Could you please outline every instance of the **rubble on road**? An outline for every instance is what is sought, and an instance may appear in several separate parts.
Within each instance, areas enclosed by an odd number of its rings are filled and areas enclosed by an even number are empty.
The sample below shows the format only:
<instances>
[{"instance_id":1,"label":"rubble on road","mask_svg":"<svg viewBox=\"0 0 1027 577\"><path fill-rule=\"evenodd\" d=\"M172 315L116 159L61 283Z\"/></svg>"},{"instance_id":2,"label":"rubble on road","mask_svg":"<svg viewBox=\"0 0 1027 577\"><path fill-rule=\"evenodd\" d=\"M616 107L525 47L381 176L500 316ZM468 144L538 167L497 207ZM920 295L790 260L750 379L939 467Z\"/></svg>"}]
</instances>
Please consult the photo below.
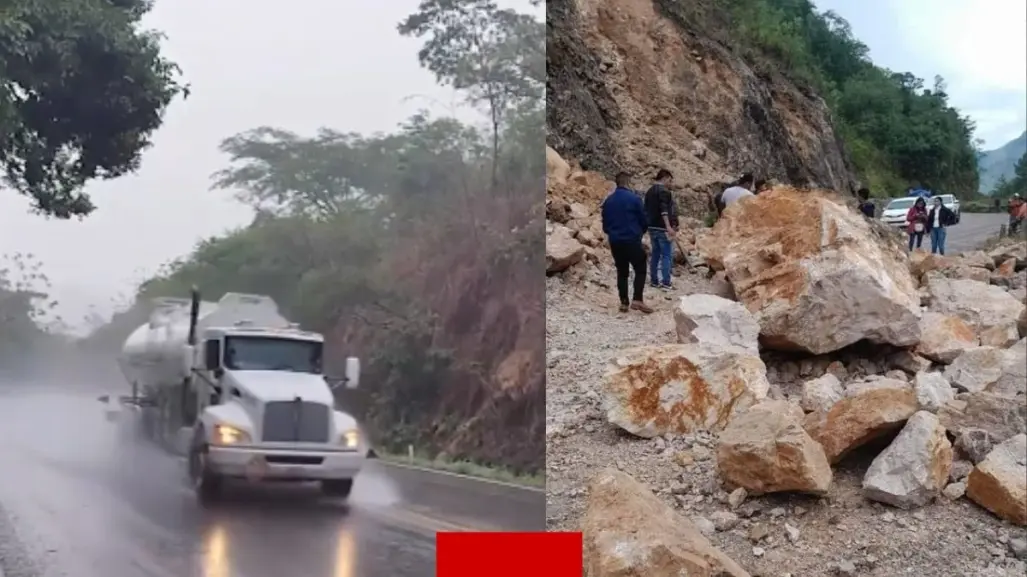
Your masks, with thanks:
<instances>
[{"instance_id":1,"label":"rubble on road","mask_svg":"<svg viewBox=\"0 0 1027 577\"><path fill-rule=\"evenodd\" d=\"M603 179L568 166L560 185L564 202L546 201L553 225L546 248L553 253L568 236L581 245L582 257L548 279L547 506L550 529L586 529L588 576L678 575L728 575L795 576L950 575L1012 576L1027 573L1027 401L1027 243L1020 242L957 256L908 255L885 231L850 215L845 203L828 194L782 189L735 205L714 228L687 220L680 258L673 291L645 293L657 312L647 317L618 314L611 262L598 225L598 193L585 193ZM597 465L615 468L596 475Z\"/></svg>"}]
</instances>

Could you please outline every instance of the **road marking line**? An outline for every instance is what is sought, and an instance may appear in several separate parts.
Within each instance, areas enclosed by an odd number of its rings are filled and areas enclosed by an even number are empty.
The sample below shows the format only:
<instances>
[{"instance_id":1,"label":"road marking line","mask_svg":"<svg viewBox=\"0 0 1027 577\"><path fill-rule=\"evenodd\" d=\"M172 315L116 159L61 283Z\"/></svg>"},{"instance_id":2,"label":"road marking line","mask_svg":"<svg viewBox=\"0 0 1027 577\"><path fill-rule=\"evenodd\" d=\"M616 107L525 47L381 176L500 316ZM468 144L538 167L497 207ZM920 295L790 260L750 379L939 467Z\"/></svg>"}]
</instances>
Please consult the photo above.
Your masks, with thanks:
<instances>
[{"instance_id":1,"label":"road marking line","mask_svg":"<svg viewBox=\"0 0 1027 577\"><path fill-rule=\"evenodd\" d=\"M439 475L459 478L464 480L506 487L524 491L545 494L545 488L531 486L469 475L403 463L381 459L375 461L384 465L402 468Z\"/></svg>"},{"instance_id":2,"label":"road marking line","mask_svg":"<svg viewBox=\"0 0 1027 577\"><path fill-rule=\"evenodd\" d=\"M367 512L372 516L386 523L414 529L416 532L432 536L439 532L472 532L481 531L481 529L449 522L422 514L406 508L398 507L364 508L359 509Z\"/></svg>"}]
</instances>

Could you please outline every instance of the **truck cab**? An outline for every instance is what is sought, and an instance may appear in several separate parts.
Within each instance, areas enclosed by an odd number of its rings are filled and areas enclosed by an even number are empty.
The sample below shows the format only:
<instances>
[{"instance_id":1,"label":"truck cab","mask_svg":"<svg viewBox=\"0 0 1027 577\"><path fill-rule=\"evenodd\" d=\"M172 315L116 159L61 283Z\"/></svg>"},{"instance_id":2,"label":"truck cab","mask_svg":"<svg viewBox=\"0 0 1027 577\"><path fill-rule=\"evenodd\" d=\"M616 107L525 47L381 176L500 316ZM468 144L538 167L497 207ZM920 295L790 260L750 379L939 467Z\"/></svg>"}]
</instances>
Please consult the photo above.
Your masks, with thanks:
<instances>
[{"instance_id":1,"label":"truck cab","mask_svg":"<svg viewBox=\"0 0 1027 577\"><path fill-rule=\"evenodd\" d=\"M345 375L333 384L323 373L323 336L294 328L265 328L238 321L234 326L205 328L185 354L188 386L195 412L184 406L184 412L196 415L188 450L189 476L201 501L209 501L219 496L226 478L244 478L253 481L319 481L326 495L348 497L354 478L362 468L370 447L355 418L335 408L333 389L338 386L356 388L359 377L359 360L347 359Z\"/></svg>"}]
</instances>

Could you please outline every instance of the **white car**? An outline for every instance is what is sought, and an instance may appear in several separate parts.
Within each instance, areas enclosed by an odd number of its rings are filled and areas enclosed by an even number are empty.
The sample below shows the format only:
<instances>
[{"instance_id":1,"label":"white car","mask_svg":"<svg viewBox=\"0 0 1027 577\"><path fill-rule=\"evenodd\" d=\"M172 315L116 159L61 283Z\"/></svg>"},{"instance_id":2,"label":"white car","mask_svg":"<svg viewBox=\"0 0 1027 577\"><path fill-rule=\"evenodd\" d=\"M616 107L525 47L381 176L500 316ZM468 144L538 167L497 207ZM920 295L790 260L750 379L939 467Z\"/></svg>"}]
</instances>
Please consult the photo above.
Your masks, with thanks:
<instances>
[{"instance_id":1,"label":"white car","mask_svg":"<svg viewBox=\"0 0 1027 577\"><path fill-rule=\"evenodd\" d=\"M906 218L908 211L914 204L918 197L903 197L894 199L885 206L881 216L880 221L887 225L901 228L907 225ZM960 204L958 199L952 194L944 194L937 197L942 199L943 205L951 210L955 216L955 222L958 223L960 219ZM932 198L925 198L929 210L933 201Z\"/></svg>"},{"instance_id":2,"label":"white car","mask_svg":"<svg viewBox=\"0 0 1027 577\"><path fill-rule=\"evenodd\" d=\"M959 222L961 217L960 210L960 203L958 198L951 194L938 195L942 200L943 205L951 210L955 216L955 223Z\"/></svg>"},{"instance_id":3,"label":"white car","mask_svg":"<svg viewBox=\"0 0 1027 577\"><path fill-rule=\"evenodd\" d=\"M907 223L906 218L908 212L915 202L917 197L903 197L894 199L887 204L881 214L880 221L886 225L900 227L905 227Z\"/></svg>"}]
</instances>

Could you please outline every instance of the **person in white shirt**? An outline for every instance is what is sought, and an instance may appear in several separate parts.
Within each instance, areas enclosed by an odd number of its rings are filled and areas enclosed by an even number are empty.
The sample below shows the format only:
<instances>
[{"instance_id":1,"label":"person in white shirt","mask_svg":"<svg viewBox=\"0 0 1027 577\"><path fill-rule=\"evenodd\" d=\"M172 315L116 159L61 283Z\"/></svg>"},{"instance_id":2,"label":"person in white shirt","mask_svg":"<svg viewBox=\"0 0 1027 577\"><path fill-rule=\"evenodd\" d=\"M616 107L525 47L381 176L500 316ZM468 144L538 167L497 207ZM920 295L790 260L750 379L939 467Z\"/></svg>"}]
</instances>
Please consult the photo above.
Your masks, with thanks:
<instances>
[{"instance_id":1,"label":"person in white shirt","mask_svg":"<svg viewBox=\"0 0 1027 577\"><path fill-rule=\"evenodd\" d=\"M751 190L755 180L753 174L749 173L745 173L736 184L726 189L722 194L720 200L721 212L732 204L744 198L755 196Z\"/></svg>"},{"instance_id":2,"label":"person in white shirt","mask_svg":"<svg viewBox=\"0 0 1027 577\"><path fill-rule=\"evenodd\" d=\"M945 254L945 246L946 232L947 227L955 224L955 214L949 208L944 206L940 197L934 197L931 208L928 213L926 225L926 229L930 239L932 254Z\"/></svg>"}]
</instances>

